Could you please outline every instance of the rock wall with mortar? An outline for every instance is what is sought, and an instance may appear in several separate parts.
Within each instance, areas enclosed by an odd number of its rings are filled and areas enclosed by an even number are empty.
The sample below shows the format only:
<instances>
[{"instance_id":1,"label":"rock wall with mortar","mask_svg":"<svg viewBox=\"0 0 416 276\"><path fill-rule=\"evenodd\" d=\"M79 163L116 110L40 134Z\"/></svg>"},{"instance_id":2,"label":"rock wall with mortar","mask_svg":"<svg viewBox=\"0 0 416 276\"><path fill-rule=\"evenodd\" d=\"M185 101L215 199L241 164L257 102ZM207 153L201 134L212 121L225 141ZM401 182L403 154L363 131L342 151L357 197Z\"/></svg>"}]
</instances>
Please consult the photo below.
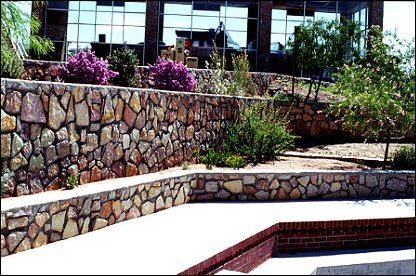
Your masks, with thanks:
<instances>
[{"instance_id":1,"label":"rock wall with mortar","mask_svg":"<svg viewBox=\"0 0 416 276\"><path fill-rule=\"evenodd\" d=\"M141 176L126 178L122 181L102 183L102 186L94 186L94 190L80 188L69 191L58 191L53 194L44 194L44 198L35 200L41 195L29 195L33 200L21 198L20 203L12 202L13 198L3 199L9 202L2 203L1 220L1 257L93 231L126 220L136 218L189 202L199 202L209 200L273 201L290 200L337 199L348 199L359 198L363 199L406 198L415 198L415 173L410 171L318 171L294 172L254 171L244 170L234 172L222 170L210 171L203 170L198 172L186 171L177 171L169 176L152 174L152 179L146 179Z\"/></svg>"},{"instance_id":2,"label":"rock wall with mortar","mask_svg":"<svg viewBox=\"0 0 416 276\"><path fill-rule=\"evenodd\" d=\"M2 196L18 196L61 188L67 176L72 173L79 174L79 183L83 184L104 179L156 172L174 166L180 166L184 160L194 162L193 152L210 143L220 141L224 136L226 123L234 120L246 103L250 104L259 99L180 92L160 91L148 89L58 83L42 81L25 81L1 79L1 161L2 171L8 167L14 174L5 184ZM338 125L319 110L315 111L311 105L291 106L284 102L276 103L275 110L288 118L289 122L288 127L304 138L327 139L339 135L340 129Z\"/></svg>"},{"instance_id":3,"label":"rock wall with mortar","mask_svg":"<svg viewBox=\"0 0 416 276\"><path fill-rule=\"evenodd\" d=\"M82 85L1 79L1 153L2 171L8 167L14 174L5 185L2 196L18 196L61 188L67 176L73 173L79 174L79 183L83 184L104 179L143 174L160 171L173 166L180 166L184 160L194 162L193 152L199 150L201 146L216 142L224 135L226 121L235 120L235 114L244 99L226 96L209 96L192 93L179 93L146 89L129 89L121 87Z\"/></svg>"}]
</instances>

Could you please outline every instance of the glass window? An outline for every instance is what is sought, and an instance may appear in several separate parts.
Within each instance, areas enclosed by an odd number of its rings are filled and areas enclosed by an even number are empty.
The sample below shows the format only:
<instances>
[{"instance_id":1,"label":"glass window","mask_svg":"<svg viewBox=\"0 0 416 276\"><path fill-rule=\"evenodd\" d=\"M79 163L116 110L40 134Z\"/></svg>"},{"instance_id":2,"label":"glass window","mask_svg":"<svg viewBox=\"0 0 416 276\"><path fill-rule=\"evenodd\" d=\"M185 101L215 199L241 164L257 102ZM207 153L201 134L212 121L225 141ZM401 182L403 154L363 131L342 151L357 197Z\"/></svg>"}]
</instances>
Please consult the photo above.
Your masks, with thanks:
<instances>
[{"instance_id":1,"label":"glass window","mask_svg":"<svg viewBox=\"0 0 416 276\"><path fill-rule=\"evenodd\" d=\"M165 15L164 18L164 26L167 27L185 27L190 28L191 26L191 16L173 15Z\"/></svg>"},{"instance_id":2,"label":"glass window","mask_svg":"<svg viewBox=\"0 0 416 276\"><path fill-rule=\"evenodd\" d=\"M124 21L124 13L114 12L113 15L112 24L115 25L123 25Z\"/></svg>"},{"instance_id":3,"label":"glass window","mask_svg":"<svg viewBox=\"0 0 416 276\"><path fill-rule=\"evenodd\" d=\"M321 19L329 21L336 20L336 13L322 12L315 12L315 20L319 20Z\"/></svg>"},{"instance_id":4,"label":"glass window","mask_svg":"<svg viewBox=\"0 0 416 276\"><path fill-rule=\"evenodd\" d=\"M192 20L192 28L206 29L215 28L219 25L219 18L217 17L206 17L194 16Z\"/></svg>"},{"instance_id":5,"label":"glass window","mask_svg":"<svg viewBox=\"0 0 416 276\"><path fill-rule=\"evenodd\" d=\"M67 33L67 40L70 41L77 41L78 33L78 24L68 24Z\"/></svg>"},{"instance_id":6,"label":"glass window","mask_svg":"<svg viewBox=\"0 0 416 276\"><path fill-rule=\"evenodd\" d=\"M128 12L145 12L146 10L146 3L144 2L125 2L125 11Z\"/></svg>"},{"instance_id":7,"label":"glass window","mask_svg":"<svg viewBox=\"0 0 416 276\"><path fill-rule=\"evenodd\" d=\"M136 44L144 41L145 28L144 27L126 26L124 28L124 41L125 41L129 44Z\"/></svg>"},{"instance_id":8,"label":"glass window","mask_svg":"<svg viewBox=\"0 0 416 276\"><path fill-rule=\"evenodd\" d=\"M78 19L79 13L78 11L74 11L70 10L69 12L68 10L68 23L78 23ZM95 18L95 15L94 16Z\"/></svg>"},{"instance_id":9,"label":"glass window","mask_svg":"<svg viewBox=\"0 0 416 276\"><path fill-rule=\"evenodd\" d=\"M123 35L123 26L112 26L112 37L111 42L114 43L122 43L124 42Z\"/></svg>"},{"instance_id":10,"label":"glass window","mask_svg":"<svg viewBox=\"0 0 416 276\"><path fill-rule=\"evenodd\" d=\"M285 33L286 31L286 21L274 20L272 21L271 32L274 33Z\"/></svg>"},{"instance_id":11,"label":"glass window","mask_svg":"<svg viewBox=\"0 0 416 276\"><path fill-rule=\"evenodd\" d=\"M286 20L286 10L274 9L272 11L272 18L273 20L277 19Z\"/></svg>"},{"instance_id":12,"label":"glass window","mask_svg":"<svg viewBox=\"0 0 416 276\"><path fill-rule=\"evenodd\" d=\"M125 25L143 26L145 26L145 14L135 13L126 13L124 14L125 18Z\"/></svg>"},{"instance_id":13,"label":"glass window","mask_svg":"<svg viewBox=\"0 0 416 276\"><path fill-rule=\"evenodd\" d=\"M73 9L78 10L79 8L80 1L69 1L69 9Z\"/></svg>"},{"instance_id":14,"label":"glass window","mask_svg":"<svg viewBox=\"0 0 416 276\"><path fill-rule=\"evenodd\" d=\"M361 8L360 15L360 23L361 25L365 25L367 24L366 20L367 10L366 8L362 9Z\"/></svg>"},{"instance_id":15,"label":"glass window","mask_svg":"<svg viewBox=\"0 0 416 276\"><path fill-rule=\"evenodd\" d=\"M95 24L95 19L96 13L92 11L80 11L79 19L79 23L91 24Z\"/></svg>"},{"instance_id":16,"label":"glass window","mask_svg":"<svg viewBox=\"0 0 416 276\"><path fill-rule=\"evenodd\" d=\"M100 34L104 34L105 36L105 42L108 43L110 42L111 34L111 25L97 25L96 28L96 33L95 37L96 37L95 41L99 42L99 36Z\"/></svg>"},{"instance_id":17,"label":"glass window","mask_svg":"<svg viewBox=\"0 0 416 276\"><path fill-rule=\"evenodd\" d=\"M74 42L69 42L68 45L68 55L72 55L73 53L77 52L77 43L76 41Z\"/></svg>"},{"instance_id":18,"label":"glass window","mask_svg":"<svg viewBox=\"0 0 416 276\"><path fill-rule=\"evenodd\" d=\"M277 47L274 45L278 45L278 43L280 43L284 46L286 45L285 36L285 34L271 34L271 51Z\"/></svg>"},{"instance_id":19,"label":"glass window","mask_svg":"<svg viewBox=\"0 0 416 276\"><path fill-rule=\"evenodd\" d=\"M193 10L193 16L206 16L215 17L219 17L220 14L219 11L213 11L197 10Z\"/></svg>"},{"instance_id":20,"label":"glass window","mask_svg":"<svg viewBox=\"0 0 416 276\"><path fill-rule=\"evenodd\" d=\"M110 5L97 5L97 11L112 11L112 6Z\"/></svg>"},{"instance_id":21,"label":"glass window","mask_svg":"<svg viewBox=\"0 0 416 276\"><path fill-rule=\"evenodd\" d=\"M287 22L287 26L286 33L288 34L292 34L293 32L294 34L295 26L298 26L302 24L304 22L300 21L289 21Z\"/></svg>"},{"instance_id":22,"label":"glass window","mask_svg":"<svg viewBox=\"0 0 416 276\"><path fill-rule=\"evenodd\" d=\"M97 17L96 24L110 24L111 26L112 18L112 13L110 12L97 12Z\"/></svg>"},{"instance_id":23,"label":"glass window","mask_svg":"<svg viewBox=\"0 0 416 276\"><path fill-rule=\"evenodd\" d=\"M178 14L187 15L191 15L192 9L192 8L191 4L177 4L165 3L164 12L164 14Z\"/></svg>"},{"instance_id":24,"label":"glass window","mask_svg":"<svg viewBox=\"0 0 416 276\"><path fill-rule=\"evenodd\" d=\"M241 32L237 31L228 31L229 34L233 41L238 44L238 46L243 47L245 47L247 44L247 34L245 31ZM231 46L229 45L227 46L235 48L236 47L238 47L235 45Z\"/></svg>"},{"instance_id":25,"label":"glass window","mask_svg":"<svg viewBox=\"0 0 416 276\"><path fill-rule=\"evenodd\" d=\"M247 19L241 19L231 18L227 18L225 24L226 30L231 31L243 31L247 30Z\"/></svg>"},{"instance_id":26,"label":"glass window","mask_svg":"<svg viewBox=\"0 0 416 276\"><path fill-rule=\"evenodd\" d=\"M84 25L80 24L79 27L79 31L78 40L81 42L92 42L94 39L95 26L93 25Z\"/></svg>"},{"instance_id":27,"label":"glass window","mask_svg":"<svg viewBox=\"0 0 416 276\"><path fill-rule=\"evenodd\" d=\"M235 7L227 7L226 10L226 15L228 18L231 17L238 17L243 18L248 16L247 8Z\"/></svg>"},{"instance_id":28,"label":"glass window","mask_svg":"<svg viewBox=\"0 0 416 276\"><path fill-rule=\"evenodd\" d=\"M80 10L91 10L95 11L96 9L96 2L94 1L80 1ZM71 2L70 0L69 2Z\"/></svg>"}]
</instances>

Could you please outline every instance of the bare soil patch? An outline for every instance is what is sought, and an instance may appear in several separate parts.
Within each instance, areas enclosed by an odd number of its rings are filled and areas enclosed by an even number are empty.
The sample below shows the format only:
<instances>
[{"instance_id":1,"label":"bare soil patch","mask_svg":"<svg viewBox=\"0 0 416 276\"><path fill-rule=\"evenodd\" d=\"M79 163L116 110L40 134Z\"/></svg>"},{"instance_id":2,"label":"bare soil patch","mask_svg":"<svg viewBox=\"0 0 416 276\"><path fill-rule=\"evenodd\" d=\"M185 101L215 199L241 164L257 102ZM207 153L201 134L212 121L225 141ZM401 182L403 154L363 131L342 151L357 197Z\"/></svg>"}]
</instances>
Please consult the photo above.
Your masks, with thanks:
<instances>
[{"instance_id":1,"label":"bare soil patch","mask_svg":"<svg viewBox=\"0 0 416 276\"><path fill-rule=\"evenodd\" d=\"M279 156L277 160L254 165L250 164L244 168L247 169L277 169L290 170L307 169L338 170L359 170L376 169L371 167L358 163L325 158L307 158L299 157ZM385 144L381 143L347 143L343 144L320 145L307 148L299 148L293 151L298 152L322 155L359 157L376 158L384 158ZM415 144L398 144L391 144L389 150L389 157L392 157L395 151L404 146ZM201 169L205 168L205 164L190 164L188 169ZM182 167L177 167L168 170L175 170L182 169ZM231 168L226 168L231 170Z\"/></svg>"}]
</instances>

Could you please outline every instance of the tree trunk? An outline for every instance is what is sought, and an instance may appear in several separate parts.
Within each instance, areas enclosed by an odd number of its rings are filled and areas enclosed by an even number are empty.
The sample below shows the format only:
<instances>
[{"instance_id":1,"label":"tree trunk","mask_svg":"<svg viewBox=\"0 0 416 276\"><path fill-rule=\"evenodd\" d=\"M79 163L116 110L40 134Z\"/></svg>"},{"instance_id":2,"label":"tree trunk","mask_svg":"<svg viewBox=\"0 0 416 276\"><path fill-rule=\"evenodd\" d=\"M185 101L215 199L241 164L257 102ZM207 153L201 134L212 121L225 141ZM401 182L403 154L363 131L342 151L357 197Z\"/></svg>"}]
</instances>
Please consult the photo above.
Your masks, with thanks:
<instances>
[{"instance_id":1,"label":"tree trunk","mask_svg":"<svg viewBox=\"0 0 416 276\"><path fill-rule=\"evenodd\" d=\"M322 75L319 76L319 77L317 89L316 88L315 93L314 104L316 104L319 90L321 85L322 79Z\"/></svg>"},{"instance_id":2,"label":"tree trunk","mask_svg":"<svg viewBox=\"0 0 416 276\"><path fill-rule=\"evenodd\" d=\"M384 169L386 169L387 165L388 154L390 142L390 135L388 135L386 139L386 146L384 155L383 168Z\"/></svg>"},{"instance_id":3,"label":"tree trunk","mask_svg":"<svg viewBox=\"0 0 416 276\"><path fill-rule=\"evenodd\" d=\"M292 100L294 97L294 93L295 87L294 89L295 82L295 78L294 73L293 71L292 80Z\"/></svg>"}]
</instances>

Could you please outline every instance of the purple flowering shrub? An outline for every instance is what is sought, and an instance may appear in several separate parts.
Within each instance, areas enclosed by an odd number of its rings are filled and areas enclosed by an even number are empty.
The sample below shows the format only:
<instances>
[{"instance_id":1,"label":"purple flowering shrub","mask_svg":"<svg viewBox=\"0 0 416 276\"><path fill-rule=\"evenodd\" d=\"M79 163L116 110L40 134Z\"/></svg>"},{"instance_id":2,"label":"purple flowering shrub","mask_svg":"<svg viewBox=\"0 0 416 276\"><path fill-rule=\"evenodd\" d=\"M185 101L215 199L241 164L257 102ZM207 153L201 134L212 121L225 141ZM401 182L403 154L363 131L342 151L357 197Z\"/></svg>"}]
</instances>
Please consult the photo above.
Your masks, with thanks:
<instances>
[{"instance_id":1,"label":"purple flowering shrub","mask_svg":"<svg viewBox=\"0 0 416 276\"><path fill-rule=\"evenodd\" d=\"M105 84L112 78L116 77L120 73L110 70L108 66L108 61L101 58L96 57L94 53L87 49L87 52L81 51L73 55L69 58L67 63L63 66L59 68L59 73L62 79L66 82L80 83L87 84L96 84L101 85Z\"/></svg>"},{"instance_id":2,"label":"purple flowering shrub","mask_svg":"<svg viewBox=\"0 0 416 276\"><path fill-rule=\"evenodd\" d=\"M186 66L181 63L177 63L173 60L169 59L163 59L158 57L156 64L150 66L150 78L154 83L154 88L158 89L178 91L192 91L196 84L196 81Z\"/></svg>"}]
</instances>

